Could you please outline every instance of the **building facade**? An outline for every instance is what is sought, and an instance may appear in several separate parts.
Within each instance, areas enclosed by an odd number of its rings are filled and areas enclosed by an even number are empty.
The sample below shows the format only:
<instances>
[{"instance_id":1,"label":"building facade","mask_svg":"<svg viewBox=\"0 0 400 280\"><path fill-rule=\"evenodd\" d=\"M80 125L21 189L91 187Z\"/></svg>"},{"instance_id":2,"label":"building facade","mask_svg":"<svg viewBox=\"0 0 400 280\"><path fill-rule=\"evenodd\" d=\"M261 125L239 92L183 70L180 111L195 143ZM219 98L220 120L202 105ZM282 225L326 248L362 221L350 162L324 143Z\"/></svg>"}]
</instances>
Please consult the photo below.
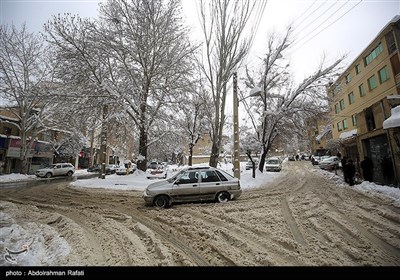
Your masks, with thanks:
<instances>
[{"instance_id":1,"label":"building facade","mask_svg":"<svg viewBox=\"0 0 400 280\"><path fill-rule=\"evenodd\" d=\"M395 16L366 48L349 66L328 89L332 122L332 136L334 140L340 141L342 155L352 158L361 174L360 163L367 155L374 162L373 181L377 183L389 185L397 185L400 177L399 128L383 129L383 122L391 116L391 109L399 105L399 97L400 69L399 55L400 29L400 16Z\"/></svg>"}]
</instances>

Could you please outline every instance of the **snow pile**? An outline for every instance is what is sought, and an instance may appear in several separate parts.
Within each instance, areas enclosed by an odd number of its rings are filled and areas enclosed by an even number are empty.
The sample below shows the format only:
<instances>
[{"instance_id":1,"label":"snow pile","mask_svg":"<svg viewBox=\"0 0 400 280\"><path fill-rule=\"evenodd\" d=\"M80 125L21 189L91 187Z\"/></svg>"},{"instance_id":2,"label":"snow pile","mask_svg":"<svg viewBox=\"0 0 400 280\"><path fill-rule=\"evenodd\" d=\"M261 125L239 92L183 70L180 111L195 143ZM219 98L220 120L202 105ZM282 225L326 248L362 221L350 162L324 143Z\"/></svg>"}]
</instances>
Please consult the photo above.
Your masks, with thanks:
<instances>
[{"instance_id":1,"label":"snow pile","mask_svg":"<svg viewBox=\"0 0 400 280\"><path fill-rule=\"evenodd\" d=\"M1 213L0 211L0 251L4 254L0 261L0 266L8 266L12 265L23 266L44 266L59 265L70 252L71 248L64 238L60 237L57 231L50 226L43 223L29 222L29 216L34 212L39 211L36 207L30 208L23 207L19 209L16 204L2 201L0 204ZM13 215L20 215L24 217L24 222L17 224L14 219Z\"/></svg>"},{"instance_id":2,"label":"snow pile","mask_svg":"<svg viewBox=\"0 0 400 280\"><path fill-rule=\"evenodd\" d=\"M13 182L18 181L31 180L36 178L36 176L34 175L29 175L13 173L11 174L1 175L0 177L0 181L3 182Z\"/></svg>"}]
</instances>

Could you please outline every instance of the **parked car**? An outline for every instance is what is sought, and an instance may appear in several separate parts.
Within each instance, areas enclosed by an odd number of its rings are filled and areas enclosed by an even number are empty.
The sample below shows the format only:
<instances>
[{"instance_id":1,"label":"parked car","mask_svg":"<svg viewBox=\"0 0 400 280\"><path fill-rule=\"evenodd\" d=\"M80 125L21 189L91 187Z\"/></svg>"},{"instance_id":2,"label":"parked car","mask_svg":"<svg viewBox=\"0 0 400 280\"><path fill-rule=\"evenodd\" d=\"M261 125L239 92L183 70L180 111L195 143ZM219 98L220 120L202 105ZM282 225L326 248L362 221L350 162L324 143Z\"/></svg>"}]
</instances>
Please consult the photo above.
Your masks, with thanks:
<instances>
[{"instance_id":1,"label":"parked car","mask_svg":"<svg viewBox=\"0 0 400 280\"><path fill-rule=\"evenodd\" d=\"M275 158L269 158L271 159L267 159L265 165L265 170L267 171L280 172L282 169L282 164L280 160L281 159Z\"/></svg>"},{"instance_id":2,"label":"parked car","mask_svg":"<svg viewBox=\"0 0 400 280\"><path fill-rule=\"evenodd\" d=\"M166 179L167 177L167 171L166 166L158 162L153 161L152 163L151 161L146 171L146 175L147 179L158 178Z\"/></svg>"},{"instance_id":3,"label":"parked car","mask_svg":"<svg viewBox=\"0 0 400 280\"><path fill-rule=\"evenodd\" d=\"M146 188L143 194L143 197L146 203L152 205L163 208L170 206L174 203L181 202L211 201L224 202L237 198L241 195L242 192L239 179L234 177L220 169L212 167L193 167L183 170L167 180L165 180L151 184Z\"/></svg>"},{"instance_id":4,"label":"parked car","mask_svg":"<svg viewBox=\"0 0 400 280\"><path fill-rule=\"evenodd\" d=\"M252 163L249 159L248 162L246 164L246 170L251 170L252 168ZM257 168L259 163L259 159L258 158L254 158L253 160L255 163L255 168Z\"/></svg>"},{"instance_id":5,"label":"parked car","mask_svg":"<svg viewBox=\"0 0 400 280\"><path fill-rule=\"evenodd\" d=\"M56 176L71 176L74 174L75 170L74 166L70 163L58 163L56 164L52 164L46 167L37 170L35 174L38 177L43 177L50 178Z\"/></svg>"},{"instance_id":6,"label":"parked car","mask_svg":"<svg viewBox=\"0 0 400 280\"><path fill-rule=\"evenodd\" d=\"M294 155L290 155L288 158L289 161L295 161L295 156Z\"/></svg>"},{"instance_id":7,"label":"parked car","mask_svg":"<svg viewBox=\"0 0 400 280\"><path fill-rule=\"evenodd\" d=\"M107 175L114 174L116 170L115 165L106 165L105 170L105 174ZM92 166L87 169L87 172L91 172L98 173L100 171L101 167L100 163Z\"/></svg>"},{"instance_id":8,"label":"parked car","mask_svg":"<svg viewBox=\"0 0 400 280\"><path fill-rule=\"evenodd\" d=\"M127 168L124 166L119 166L116 170L115 174L116 173L118 175L127 175ZM133 163L132 163L130 168L129 166L129 174L133 174L136 170L137 169L137 165Z\"/></svg>"},{"instance_id":9,"label":"parked car","mask_svg":"<svg viewBox=\"0 0 400 280\"><path fill-rule=\"evenodd\" d=\"M319 163L319 167L322 169L327 170L331 170L338 169L340 164L341 164L341 160L336 156L331 156L333 157L326 158L320 161Z\"/></svg>"}]
</instances>

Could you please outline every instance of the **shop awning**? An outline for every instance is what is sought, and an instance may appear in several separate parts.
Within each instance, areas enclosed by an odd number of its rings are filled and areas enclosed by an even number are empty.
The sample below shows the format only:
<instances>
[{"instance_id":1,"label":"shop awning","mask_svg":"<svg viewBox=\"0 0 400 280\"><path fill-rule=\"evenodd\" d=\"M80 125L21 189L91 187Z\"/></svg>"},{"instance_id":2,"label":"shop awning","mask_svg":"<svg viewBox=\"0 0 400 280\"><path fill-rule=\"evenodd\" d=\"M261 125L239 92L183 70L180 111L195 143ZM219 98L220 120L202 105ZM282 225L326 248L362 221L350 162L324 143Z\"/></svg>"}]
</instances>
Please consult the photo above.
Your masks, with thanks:
<instances>
[{"instance_id":1,"label":"shop awning","mask_svg":"<svg viewBox=\"0 0 400 280\"><path fill-rule=\"evenodd\" d=\"M398 106L396 107L391 109L391 116L383 122L383 128L385 129L397 127L400 127L400 106Z\"/></svg>"},{"instance_id":2,"label":"shop awning","mask_svg":"<svg viewBox=\"0 0 400 280\"><path fill-rule=\"evenodd\" d=\"M357 129L354 129L349 131L343 132L341 133L339 137L339 139L345 139L357 136Z\"/></svg>"}]
</instances>

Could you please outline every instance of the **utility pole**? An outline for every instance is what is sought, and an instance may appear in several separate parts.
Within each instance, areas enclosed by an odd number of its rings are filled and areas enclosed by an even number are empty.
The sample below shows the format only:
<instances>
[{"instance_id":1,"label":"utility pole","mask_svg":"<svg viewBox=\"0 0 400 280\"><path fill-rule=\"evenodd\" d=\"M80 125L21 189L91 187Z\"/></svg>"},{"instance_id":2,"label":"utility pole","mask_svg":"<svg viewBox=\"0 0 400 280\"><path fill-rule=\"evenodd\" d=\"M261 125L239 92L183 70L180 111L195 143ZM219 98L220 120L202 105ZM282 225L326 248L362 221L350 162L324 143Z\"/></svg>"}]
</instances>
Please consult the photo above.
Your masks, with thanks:
<instances>
[{"instance_id":1,"label":"utility pole","mask_svg":"<svg viewBox=\"0 0 400 280\"><path fill-rule=\"evenodd\" d=\"M103 113L101 131L101 138L100 155L100 159L101 167L99 173L99 178L104 179L105 179L105 174L106 172L105 167L106 163L107 147L107 134L108 130L106 120L108 113L108 105L104 103L103 108Z\"/></svg>"},{"instance_id":2,"label":"utility pole","mask_svg":"<svg viewBox=\"0 0 400 280\"><path fill-rule=\"evenodd\" d=\"M238 111L239 103L238 105L237 84L237 74L235 71L233 74L233 117L234 133L233 137L234 143L234 159L233 163L234 167L234 177L240 179L240 155L239 134Z\"/></svg>"}]
</instances>

